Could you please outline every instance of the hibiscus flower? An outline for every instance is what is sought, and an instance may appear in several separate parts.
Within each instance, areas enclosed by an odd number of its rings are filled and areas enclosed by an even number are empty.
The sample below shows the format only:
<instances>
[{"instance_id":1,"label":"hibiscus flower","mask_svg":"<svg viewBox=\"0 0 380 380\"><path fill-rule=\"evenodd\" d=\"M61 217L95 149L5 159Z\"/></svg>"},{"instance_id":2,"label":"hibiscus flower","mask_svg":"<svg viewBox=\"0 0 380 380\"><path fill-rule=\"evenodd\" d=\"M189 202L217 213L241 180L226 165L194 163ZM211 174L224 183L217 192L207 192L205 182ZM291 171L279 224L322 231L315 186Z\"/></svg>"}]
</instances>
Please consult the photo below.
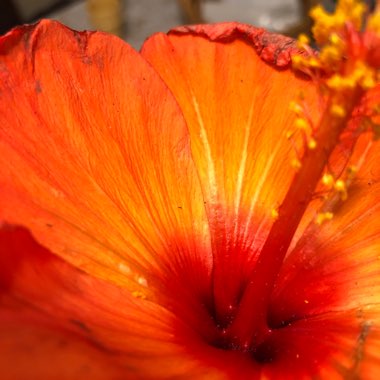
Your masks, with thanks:
<instances>
[{"instance_id":1,"label":"hibiscus flower","mask_svg":"<svg viewBox=\"0 0 380 380\"><path fill-rule=\"evenodd\" d=\"M365 33L357 19L363 12L356 1L342 1L332 22L327 14L317 8L316 40L325 46L319 55L309 48L304 36L298 42L238 23L184 27L149 38L139 54L118 38L97 32L75 32L52 20L14 29L0 39L0 221L0 367L3 379L360 379L377 379L380 375L380 176L378 136L378 120L380 97L378 43L379 20L374 17ZM340 12L346 17L340 24Z\"/></svg>"}]
</instances>

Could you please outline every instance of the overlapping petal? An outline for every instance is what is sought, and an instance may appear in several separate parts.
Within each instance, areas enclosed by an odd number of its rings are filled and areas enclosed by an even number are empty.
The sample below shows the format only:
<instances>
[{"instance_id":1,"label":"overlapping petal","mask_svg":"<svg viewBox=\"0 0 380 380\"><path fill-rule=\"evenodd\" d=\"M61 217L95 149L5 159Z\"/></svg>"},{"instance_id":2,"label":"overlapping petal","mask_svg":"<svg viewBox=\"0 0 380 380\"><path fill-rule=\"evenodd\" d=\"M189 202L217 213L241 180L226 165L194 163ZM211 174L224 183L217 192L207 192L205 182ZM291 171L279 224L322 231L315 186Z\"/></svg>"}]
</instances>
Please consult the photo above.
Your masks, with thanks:
<instances>
[{"instance_id":1,"label":"overlapping petal","mask_svg":"<svg viewBox=\"0 0 380 380\"><path fill-rule=\"evenodd\" d=\"M37 25L16 29L0 40L1 65L0 146L2 161L0 169L1 207L2 219L9 223L23 225L30 229L37 240L68 261L95 276L128 286L132 291L140 291L153 298L152 288L166 276L170 278L177 277L180 266L188 268L190 282L202 289L208 289L211 258L208 253L208 228L198 177L191 158L188 133L181 111L165 85L154 71L134 50L117 38L98 33L80 33L72 31L55 22L43 21ZM197 271L192 270L197 262Z\"/></svg>"},{"instance_id":2,"label":"overlapping petal","mask_svg":"<svg viewBox=\"0 0 380 380\"><path fill-rule=\"evenodd\" d=\"M311 82L296 77L291 70L279 70L290 64L290 53L295 47L292 39L267 33L260 29L233 23L174 29L169 35L157 34L150 38L142 47L142 54L156 69L172 91L182 109L190 131L194 160L199 172L205 198L212 236L214 263L214 279L216 303L221 314L228 314L228 310L235 307L245 278L253 266L247 264L247 257L253 258L260 249L273 221L272 213L280 204L295 173L290 161L297 155L285 134L294 128L295 115L289 112L289 105L302 91L315 107L310 114L318 113L319 107Z\"/></svg>"},{"instance_id":3,"label":"overlapping petal","mask_svg":"<svg viewBox=\"0 0 380 380\"><path fill-rule=\"evenodd\" d=\"M197 334L184 323L179 316L148 300L134 297L129 290L88 275L53 255L37 243L24 228L5 226L0 231L0 354L0 368L6 380L26 378L30 374L35 378L48 379L52 378L65 379L81 378L108 379L165 379L177 376L184 378L197 374L218 372L203 366L188 354L177 335L177 331L182 325L182 332L194 336L193 340L197 342ZM200 341L199 346L205 345Z\"/></svg>"},{"instance_id":4,"label":"overlapping petal","mask_svg":"<svg viewBox=\"0 0 380 380\"><path fill-rule=\"evenodd\" d=\"M242 273L237 255L242 254L241 265L246 264L247 247L260 248L259 230L264 238L271 225L270 210L280 203L292 177L290 166L291 148L284 135L293 123L286 108L300 89L307 93L308 104L318 113L318 101L308 89L308 84L293 77L291 73L274 70L257 56L262 50L254 51L251 46L258 40L265 41L259 31L231 24L227 26L201 27L176 30L167 36L160 34L153 37L144 45L142 52L158 71L175 95L189 124L195 160L201 174L202 185L208 201L208 210L214 241L215 266L223 265L223 259L228 262L221 278L221 286L226 286L233 295L224 293L227 308L237 292L233 280L240 277L236 273ZM321 336L315 336L317 348L332 355L325 376L342 376L343 372L364 374L361 369L368 365L376 375L379 371L376 347L379 339L379 287L380 263L378 249L380 234L378 200L380 196L376 163L379 159L377 146L372 147L367 134L358 144L353 163L362 166L350 189L349 200L337 209L333 221L322 227L316 225L314 217L319 208L324 206L322 201L314 201L308 210L297 237L301 239L289 256L277 285L269 320L274 328L286 327L274 335L273 340L278 350L281 333L290 346L282 348L296 355L289 342L311 338L302 325L319 326ZM356 347L361 338L363 326L370 326L370 337L365 344L365 361L353 369ZM330 164L335 169L343 170L347 163L343 150L339 147ZM325 344L330 334L340 336L341 343ZM274 63L276 55L273 50L264 57ZM237 35L245 35L247 41L233 41ZM346 331L339 331L340 320L345 320ZM277 54L282 52L280 46L287 46L285 40L277 46ZM159 52L165 52L166 60L159 60ZM313 357L309 357L309 368L313 367ZM298 349L310 344L303 340ZM240 234L245 228L249 235ZM231 275L231 264L235 270ZM308 223L312 226L305 230Z\"/></svg>"}]
</instances>

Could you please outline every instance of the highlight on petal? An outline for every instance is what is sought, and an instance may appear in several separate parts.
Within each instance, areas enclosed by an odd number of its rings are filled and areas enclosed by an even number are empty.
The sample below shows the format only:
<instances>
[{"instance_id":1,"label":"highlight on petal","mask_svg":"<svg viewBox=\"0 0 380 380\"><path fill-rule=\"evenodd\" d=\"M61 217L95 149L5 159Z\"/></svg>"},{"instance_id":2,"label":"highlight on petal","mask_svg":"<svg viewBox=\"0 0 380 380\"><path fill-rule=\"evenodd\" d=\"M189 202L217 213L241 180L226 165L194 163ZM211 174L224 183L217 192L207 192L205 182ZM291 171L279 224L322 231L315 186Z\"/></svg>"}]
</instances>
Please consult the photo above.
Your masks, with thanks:
<instances>
[{"instance_id":1,"label":"highlight on petal","mask_svg":"<svg viewBox=\"0 0 380 380\"><path fill-rule=\"evenodd\" d=\"M194 160L200 175L210 225L214 263L214 294L217 312L222 320L235 309L247 275L253 264L247 265L247 255L252 261L259 250L274 220L273 213L280 204L288 188L294 173L291 163L295 156L295 152L286 135L295 122L295 117L289 110L289 103L302 91L316 106L310 113L318 113L318 105L312 84L305 79L297 78L291 70L279 70L289 64L291 52L295 49L293 40L265 32L261 29L234 23L228 23L212 26L202 26L175 29L167 35L157 34L147 40L142 49L142 54L160 74L171 90L182 109L190 131Z\"/></svg>"},{"instance_id":2,"label":"highlight on petal","mask_svg":"<svg viewBox=\"0 0 380 380\"><path fill-rule=\"evenodd\" d=\"M278 37L266 38L261 30L234 24L188 27L171 31L168 35L158 34L150 38L142 48L142 53L166 82L182 108L192 137L192 148L207 203L214 259L214 299L217 319L222 325L227 324L237 305L246 277L272 223L271 211L280 204L293 175L290 163L293 151L286 134L295 122L288 110L289 105L301 90L311 109L311 118L316 117L322 104L313 90L313 84L295 76L292 72L278 70L287 64L286 58L293 47L289 40ZM377 191L369 196L366 181L378 181L363 163L368 156L374 162L379 162L375 147L370 152L367 135L353 157L354 164L360 163L363 167L352 185L352 199L343 205L332 222L322 227L315 224L315 217L324 203L322 197L312 202L305 215L295 239L293 251L289 255L276 286L270 308L269 319L272 335L253 355L255 361L263 364L263 376L270 378L307 378L312 373L319 373L327 378L340 378L344 376L378 376L380 363L376 349L380 337L378 325L379 313L379 263L376 246L379 235L377 201L380 195ZM330 163L336 170L344 170L348 164L342 151L346 141L342 141ZM286 60L276 67L276 54L283 54ZM275 41L268 53L263 55L268 41ZM356 236L354 228L361 228Z\"/></svg>"}]
</instances>

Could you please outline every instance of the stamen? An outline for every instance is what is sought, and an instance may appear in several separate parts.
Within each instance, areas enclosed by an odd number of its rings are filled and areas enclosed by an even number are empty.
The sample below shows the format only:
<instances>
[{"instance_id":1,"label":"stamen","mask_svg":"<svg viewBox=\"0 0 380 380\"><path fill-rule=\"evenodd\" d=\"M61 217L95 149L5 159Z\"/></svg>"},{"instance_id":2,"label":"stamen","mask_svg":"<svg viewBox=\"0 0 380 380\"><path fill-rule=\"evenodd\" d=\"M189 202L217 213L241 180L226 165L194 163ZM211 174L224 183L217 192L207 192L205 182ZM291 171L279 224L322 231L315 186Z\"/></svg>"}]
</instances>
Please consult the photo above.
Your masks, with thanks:
<instances>
[{"instance_id":1,"label":"stamen","mask_svg":"<svg viewBox=\"0 0 380 380\"><path fill-rule=\"evenodd\" d=\"M299 129L303 130L307 130L309 126L309 125L305 119L303 118L297 118L295 122L295 126Z\"/></svg>"},{"instance_id":2,"label":"stamen","mask_svg":"<svg viewBox=\"0 0 380 380\"><path fill-rule=\"evenodd\" d=\"M346 111L342 105L337 104L333 104L330 110L330 111L333 116L340 117L345 117L346 115Z\"/></svg>"},{"instance_id":3,"label":"stamen","mask_svg":"<svg viewBox=\"0 0 380 380\"><path fill-rule=\"evenodd\" d=\"M316 224L321 225L325 222L328 221L332 220L333 216L333 213L331 212L325 212L323 213L318 213L316 219Z\"/></svg>"},{"instance_id":4,"label":"stamen","mask_svg":"<svg viewBox=\"0 0 380 380\"><path fill-rule=\"evenodd\" d=\"M315 139L313 138L312 138L309 140L307 145L310 150L314 150L317 146L317 143Z\"/></svg>"},{"instance_id":5,"label":"stamen","mask_svg":"<svg viewBox=\"0 0 380 380\"><path fill-rule=\"evenodd\" d=\"M347 187L350 181L334 177L328 170L328 163L332 153L340 142L342 134L347 131L353 110L360 104L367 90L373 88L379 76L380 63L375 60L375 66L366 60L369 45L363 42L367 37L362 28L365 6L357 0L341 0L338 5L334 14L327 13L319 6L312 11L311 15L315 20L314 33L316 42L322 46L320 54L316 56L307 45L307 39L301 35L298 44L308 55L297 55L292 58L293 67L309 74L319 86L325 109L318 123L311 122L305 118L304 107L297 102L291 102L290 108L297 116L295 123L296 128L302 131L303 137L307 144L302 157L292 160L292 166L297 170L283 202L275 213L273 225L263 246L242 297L234 319L226 331L226 336L235 347L254 349L260 345L271 332L267 322L268 303L277 277L295 232L306 209L315 195L315 189L320 182L335 193L334 200L343 201L347 198ZM317 214L315 222L319 225L333 218L333 213L328 209ZM372 22L372 30L380 31L380 18ZM357 129L357 133L351 133L352 143L359 138L361 130ZM296 133L287 133L288 140L293 144ZM347 168L347 179L355 174L354 168ZM376 129L374 122L367 118L373 130L378 130L380 135L380 128Z\"/></svg>"},{"instance_id":6,"label":"stamen","mask_svg":"<svg viewBox=\"0 0 380 380\"><path fill-rule=\"evenodd\" d=\"M322 178L322 183L329 188L332 188L334 185L334 178L331 174L325 173Z\"/></svg>"},{"instance_id":7,"label":"stamen","mask_svg":"<svg viewBox=\"0 0 380 380\"><path fill-rule=\"evenodd\" d=\"M347 190L345 182L342 180L340 179L336 181L334 185L334 189L339 193L342 201L346 200L347 198Z\"/></svg>"}]
</instances>

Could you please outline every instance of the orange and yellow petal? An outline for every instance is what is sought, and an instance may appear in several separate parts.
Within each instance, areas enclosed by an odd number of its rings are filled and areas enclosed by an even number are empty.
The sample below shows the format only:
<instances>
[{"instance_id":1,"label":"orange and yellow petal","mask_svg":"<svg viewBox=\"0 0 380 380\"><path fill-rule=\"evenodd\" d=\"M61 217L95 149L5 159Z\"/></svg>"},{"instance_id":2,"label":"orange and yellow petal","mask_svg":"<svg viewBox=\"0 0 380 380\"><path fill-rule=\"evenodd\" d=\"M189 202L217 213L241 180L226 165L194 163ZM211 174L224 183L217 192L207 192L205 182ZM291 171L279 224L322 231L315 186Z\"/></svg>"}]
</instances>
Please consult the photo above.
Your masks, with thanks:
<instances>
[{"instance_id":1,"label":"orange and yellow petal","mask_svg":"<svg viewBox=\"0 0 380 380\"><path fill-rule=\"evenodd\" d=\"M294 42L288 38L267 33L260 29L234 23L182 28L171 31L168 35L156 34L143 45L142 54L155 68L173 93L181 108L190 131L193 156L200 177L209 219L215 268L214 272L215 298L221 314L226 314L235 307L244 279L252 266L247 264L260 249L275 218L276 208L280 205L295 172L292 162L298 155L287 135L294 127L296 115L288 110L291 101L297 99L301 91L316 107L311 112L313 117L318 111L318 105L312 84L307 80L299 78L289 69L290 54L295 48Z\"/></svg>"},{"instance_id":2,"label":"orange and yellow petal","mask_svg":"<svg viewBox=\"0 0 380 380\"><path fill-rule=\"evenodd\" d=\"M27 227L40 243L75 266L100 278L126 286L133 292L138 292L153 298L154 286L176 276L182 267L190 268L188 281L203 289L208 289L211 258L208 247L208 227L198 175L193 164L188 132L182 113L168 89L156 73L137 52L117 38L100 33L75 32L54 21L42 21L35 25L15 29L0 39L1 66L0 151L2 162L0 169L0 204L2 221Z\"/></svg>"},{"instance_id":3,"label":"orange and yellow petal","mask_svg":"<svg viewBox=\"0 0 380 380\"><path fill-rule=\"evenodd\" d=\"M285 134L294 124L288 112L289 103L302 90L308 102L317 114L319 104L312 91L311 84L294 77L291 72L275 70L259 58L260 51L252 48L258 40L261 32L246 28L244 42L239 39L244 33L232 23L230 29L225 26L203 26L172 31L168 36L160 34L148 39L141 52L159 72L174 94L184 112L192 139L192 148L206 198L213 242L215 268L225 265L220 286L223 290L222 310L231 306L241 286L244 271L238 265L246 263L246 256L252 253L249 239L256 236L258 227L263 227L263 240L271 225L271 205L280 204L292 177L290 158L293 152ZM379 359L376 349L380 337L378 328L379 302L379 266L377 242L379 232L377 202L380 194L376 191L368 195L367 182L377 183L374 165L369 173L366 161L367 155L372 162L379 162L375 148L368 152L368 136L365 136L354 154L354 164L365 162L366 172L360 170L349 191L349 200L339 209L331 222L321 226L315 223L316 214L323 203L323 198L312 203L303 221L297 237L302 239L288 258L278 283L270 314L271 327L279 330L273 334L274 348L281 346L295 355L302 349L307 356L310 334L315 336L315 350L309 350L309 357L298 367L305 378L320 371L326 378L343 376L339 371L339 360L346 360L346 370L359 371L350 367L363 326L371 325L371 332L360 365L366 375L371 368L377 374L379 370L374 364ZM330 165L335 170L344 170L348 164L343 140ZM272 357L275 363L266 365L271 379L285 362ZM254 248L259 250L261 240L254 240ZM288 363L289 378L293 378L293 370ZM167 60L160 60L158 55L164 52ZM247 210L251 211L255 218L247 218ZM274 65L276 54L268 55ZM303 324L310 327L310 333L305 332ZM293 351L292 341L300 342ZM248 228L249 237L240 233ZM298 361L287 360L297 367ZM363 308L362 317L355 316ZM343 331L339 328L342 323L345 327ZM305 228L311 222L312 228Z\"/></svg>"}]
</instances>

